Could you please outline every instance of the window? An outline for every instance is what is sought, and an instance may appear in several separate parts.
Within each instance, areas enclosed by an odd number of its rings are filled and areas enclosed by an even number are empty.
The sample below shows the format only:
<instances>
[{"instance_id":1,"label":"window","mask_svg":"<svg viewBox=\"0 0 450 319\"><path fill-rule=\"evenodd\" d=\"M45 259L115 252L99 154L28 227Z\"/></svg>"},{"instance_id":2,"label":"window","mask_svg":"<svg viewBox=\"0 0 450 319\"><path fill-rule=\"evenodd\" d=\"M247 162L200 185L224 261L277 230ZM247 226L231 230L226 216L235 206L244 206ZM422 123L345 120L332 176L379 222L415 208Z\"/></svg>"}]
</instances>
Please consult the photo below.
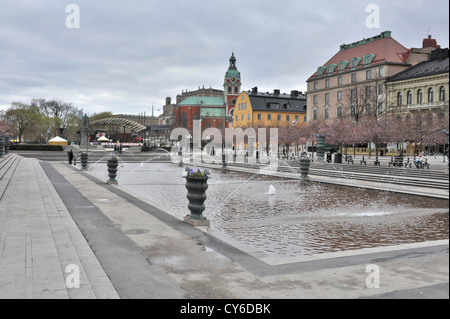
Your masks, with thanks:
<instances>
[{"instance_id":1,"label":"window","mask_svg":"<svg viewBox=\"0 0 450 319\"><path fill-rule=\"evenodd\" d=\"M289 122L290 120L290 116L288 115L286 115L286 121Z\"/></svg>"},{"instance_id":2,"label":"window","mask_svg":"<svg viewBox=\"0 0 450 319\"><path fill-rule=\"evenodd\" d=\"M365 90L366 92L366 99L370 99L372 96L372 87L370 86L366 86Z\"/></svg>"},{"instance_id":3,"label":"window","mask_svg":"<svg viewBox=\"0 0 450 319\"><path fill-rule=\"evenodd\" d=\"M361 60L361 58L353 58L350 63L351 64L351 68L356 68L359 64Z\"/></svg>"},{"instance_id":4,"label":"window","mask_svg":"<svg viewBox=\"0 0 450 319\"><path fill-rule=\"evenodd\" d=\"M299 117L297 114L295 117L295 121L298 122L299 121Z\"/></svg>"},{"instance_id":5,"label":"window","mask_svg":"<svg viewBox=\"0 0 450 319\"><path fill-rule=\"evenodd\" d=\"M351 98L352 100L356 99L357 95L357 89L352 89L351 92Z\"/></svg>"},{"instance_id":6,"label":"window","mask_svg":"<svg viewBox=\"0 0 450 319\"><path fill-rule=\"evenodd\" d=\"M407 105L411 105L412 103L412 92L410 89L407 93Z\"/></svg>"},{"instance_id":7,"label":"window","mask_svg":"<svg viewBox=\"0 0 450 319\"><path fill-rule=\"evenodd\" d=\"M242 95L241 98L241 100L244 100L244 95Z\"/></svg>"},{"instance_id":8,"label":"window","mask_svg":"<svg viewBox=\"0 0 450 319\"><path fill-rule=\"evenodd\" d=\"M316 95L314 96L313 97L313 102L314 104L318 104L318 96Z\"/></svg>"},{"instance_id":9,"label":"window","mask_svg":"<svg viewBox=\"0 0 450 319\"><path fill-rule=\"evenodd\" d=\"M325 108L325 119L329 119L329 108L327 108L329 107Z\"/></svg>"},{"instance_id":10,"label":"window","mask_svg":"<svg viewBox=\"0 0 450 319\"><path fill-rule=\"evenodd\" d=\"M372 77L372 70L367 70L366 73L366 80L370 80Z\"/></svg>"},{"instance_id":11,"label":"window","mask_svg":"<svg viewBox=\"0 0 450 319\"><path fill-rule=\"evenodd\" d=\"M428 102L430 103L434 102L434 92L433 88L430 88L428 91Z\"/></svg>"},{"instance_id":12,"label":"window","mask_svg":"<svg viewBox=\"0 0 450 319\"><path fill-rule=\"evenodd\" d=\"M366 104L365 107L365 113L366 115L370 115L371 113L371 106L370 104Z\"/></svg>"},{"instance_id":13,"label":"window","mask_svg":"<svg viewBox=\"0 0 450 319\"><path fill-rule=\"evenodd\" d=\"M314 90L318 90L319 86L318 87L318 82L314 82Z\"/></svg>"},{"instance_id":14,"label":"window","mask_svg":"<svg viewBox=\"0 0 450 319\"><path fill-rule=\"evenodd\" d=\"M417 95L417 104L422 104L423 102L423 91L420 89L419 88Z\"/></svg>"},{"instance_id":15,"label":"window","mask_svg":"<svg viewBox=\"0 0 450 319\"><path fill-rule=\"evenodd\" d=\"M238 116L236 114L236 122L238 122Z\"/></svg>"},{"instance_id":16,"label":"window","mask_svg":"<svg viewBox=\"0 0 450 319\"><path fill-rule=\"evenodd\" d=\"M318 119L318 112L317 108L313 110L313 119L316 120Z\"/></svg>"},{"instance_id":17,"label":"window","mask_svg":"<svg viewBox=\"0 0 450 319\"><path fill-rule=\"evenodd\" d=\"M270 121L272 120L272 115L270 114L267 115L267 120Z\"/></svg>"},{"instance_id":18,"label":"window","mask_svg":"<svg viewBox=\"0 0 450 319\"><path fill-rule=\"evenodd\" d=\"M351 113L351 116L355 116L356 114L356 109L354 105L351 105L350 109Z\"/></svg>"},{"instance_id":19,"label":"window","mask_svg":"<svg viewBox=\"0 0 450 319\"><path fill-rule=\"evenodd\" d=\"M328 71L327 71L329 75L332 74L335 70L337 66L336 64L332 64L328 66Z\"/></svg>"},{"instance_id":20,"label":"window","mask_svg":"<svg viewBox=\"0 0 450 319\"><path fill-rule=\"evenodd\" d=\"M382 67L380 67L378 71L379 71L379 77L383 77L384 75L384 68Z\"/></svg>"},{"instance_id":21,"label":"window","mask_svg":"<svg viewBox=\"0 0 450 319\"><path fill-rule=\"evenodd\" d=\"M325 102L328 103L330 102L330 95L331 94L327 93L325 95Z\"/></svg>"},{"instance_id":22,"label":"window","mask_svg":"<svg viewBox=\"0 0 450 319\"><path fill-rule=\"evenodd\" d=\"M238 93L238 87L235 87L234 90L235 93Z\"/></svg>"},{"instance_id":23,"label":"window","mask_svg":"<svg viewBox=\"0 0 450 319\"><path fill-rule=\"evenodd\" d=\"M325 82L325 88L329 88L330 84L330 80L328 79L326 79Z\"/></svg>"},{"instance_id":24,"label":"window","mask_svg":"<svg viewBox=\"0 0 450 319\"><path fill-rule=\"evenodd\" d=\"M250 114L247 114L247 120L250 120Z\"/></svg>"},{"instance_id":25,"label":"window","mask_svg":"<svg viewBox=\"0 0 450 319\"><path fill-rule=\"evenodd\" d=\"M445 101L445 87L443 86L441 86L439 92L439 101L441 102Z\"/></svg>"},{"instance_id":26,"label":"window","mask_svg":"<svg viewBox=\"0 0 450 319\"><path fill-rule=\"evenodd\" d=\"M257 114L257 119L260 120L262 120L262 114L260 113Z\"/></svg>"},{"instance_id":27,"label":"window","mask_svg":"<svg viewBox=\"0 0 450 319\"><path fill-rule=\"evenodd\" d=\"M343 80L342 76L339 76L337 79L338 84L339 86L343 84Z\"/></svg>"},{"instance_id":28,"label":"window","mask_svg":"<svg viewBox=\"0 0 450 319\"><path fill-rule=\"evenodd\" d=\"M247 107L247 102L245 102L244 104L244 108L246 111Z\"/></svg>"},{"instance_id":29,"label":"window","mask_svg":"<svg viewBox=\"0 0 450 319\"><path fill-rule=\"evenodd\" d=\"M339 69L337 70L341 71L344 71L349 63L348 61L341 61L339 64Z\"/></svg>"},{"instance_id":30,"label":"window","mask_svg":"<svg viewBox=\"0 0 450 319\"><path fill-rule=\"evenodd\" d=\"M324 75L322 74L325 72L326 68L324 67L319 67L318 70L318 76Z\"/></svg>"},{"instance_id":31,"label":"window","mask_svg":"<svg viewBox=\"0 0 450 319\"><path fill-rule=\"evenodd\" d=\"M373 60L375 56L375 54L366 54L364 57L364 65L368 65L368 64L372 63Z\"/></svg>"},{"instance_id":32,"label":"window","mask_svg":"<svg viewBox=\"0 0 450 319\"><path fill-rule=\"evenodd\" d=\"M337 116L338 118L342 118L342 106L338 106L337 109Z\"/></svg>"},{"instance_id":33,"label":"window","mask_svg":"<svg viewBox=\"0 0 450 319\"><path fill-rule=\"evenodd\" d=\"M241 121L243 121L244 117L243 113L241 116Z\"/></svg>"},{"instance_id":34,"label":"window","mask_svg":"<svg viewBox=\"0 0 450 319\"><path fill-rule=\"evenodd\" d=\"M277 121L281 121L281 115L278 114L277 117Z\"/></svg>"},{"instance_id":35,"label":"window","mask_svg":"<svg viewBox=\"0 0 450 319\"><path fill-rule=\"evenodd\" d=\"M378 94L383 94L384 90L384 88L383 84L379 84L378 87Z\"/></svg>"},{"instance_id":36,"label":"window","mask_svg":"<svg viewBox=\"0 0 450 319\"><path fill-rule=\"evenodd\" d=\"M402 93L400 92L398 92L397 97L397 105L400 106L402 105Z\"/></svg>"},{"instance_id":37,"label":"window","mask_svg":"<svg viewBox=\"0 0 450 319\"><path fill-rule=\"evenodd\" d=\"M228 93L231 93L232 92L232 88L230 85L228 88Z\"/></svg>"},{"instance_id":38,"label":"window","mask_svg":"<svg viewBox=\"0 0 450 319\"><path fill-rule=\"evenodd\" d=\"M357 75L358 74L354 73L352 74L351 75L351 83L356 83L357 79Z\"/></svg>"},{"instance_id":39,"label":"window","mask_svg":"<svg viewBox=\"0 0 450 319\"><path fill-rule=\"evenodd\" d=\"M378 110L377 110L379 115L383 113L383 103L381 102L379 102L377 108L378 106Z\"/></svg>"},{"instance_id":40,"label":"window","mask_svg":"<svg viewBox=\"0 0 450 319\"><path fill-rule=\"evenodd\" d=\"M342 100L342 91L338 91L337 94L337 100L340 101Z\"/></svg>"}]
</instances>

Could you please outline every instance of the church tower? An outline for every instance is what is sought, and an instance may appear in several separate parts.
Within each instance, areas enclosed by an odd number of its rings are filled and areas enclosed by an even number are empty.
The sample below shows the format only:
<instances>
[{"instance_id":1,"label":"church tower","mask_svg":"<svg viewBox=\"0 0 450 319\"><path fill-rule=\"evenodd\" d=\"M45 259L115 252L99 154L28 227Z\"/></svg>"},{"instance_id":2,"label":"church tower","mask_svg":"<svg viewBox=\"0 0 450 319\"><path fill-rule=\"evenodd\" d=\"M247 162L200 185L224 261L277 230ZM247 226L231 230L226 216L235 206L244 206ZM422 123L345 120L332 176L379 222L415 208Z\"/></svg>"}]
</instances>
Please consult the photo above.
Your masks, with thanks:
<instances>
[{"instance_id":1,"label":"church tower","mask_svg":"<svg viewBox=\"0 0 450 319\"><path fill-rule=\"evenodd\" d=\"M241 78L240 73L236 67L236 59L233 52L230 60L230 64L228 70L225 75L224 84L224 93L226 108L226 115L233 117L234 108L236 104L237 98L241 92Z\"/></svg>"}]
</instances>

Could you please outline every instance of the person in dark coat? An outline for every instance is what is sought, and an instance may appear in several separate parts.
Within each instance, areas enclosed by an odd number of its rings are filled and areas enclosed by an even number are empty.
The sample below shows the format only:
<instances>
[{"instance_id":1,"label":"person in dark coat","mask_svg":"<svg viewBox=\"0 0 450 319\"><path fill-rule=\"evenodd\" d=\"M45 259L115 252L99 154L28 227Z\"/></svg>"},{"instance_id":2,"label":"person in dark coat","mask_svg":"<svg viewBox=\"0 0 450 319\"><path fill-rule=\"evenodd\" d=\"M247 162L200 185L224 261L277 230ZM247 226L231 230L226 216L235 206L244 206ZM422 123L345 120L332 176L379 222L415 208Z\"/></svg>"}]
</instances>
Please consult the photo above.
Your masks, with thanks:
<instances>
[{"instance_id":1,"label":"person in dark coat","mask_svg":"<svg viewBox=\"0 0 450 319\"><path fill-rule=\"evenodd\" d=\"M68 158L70 166L71 165L74 157L73 151L71 149L68 153Z\"/></svg>"}]
</instances>

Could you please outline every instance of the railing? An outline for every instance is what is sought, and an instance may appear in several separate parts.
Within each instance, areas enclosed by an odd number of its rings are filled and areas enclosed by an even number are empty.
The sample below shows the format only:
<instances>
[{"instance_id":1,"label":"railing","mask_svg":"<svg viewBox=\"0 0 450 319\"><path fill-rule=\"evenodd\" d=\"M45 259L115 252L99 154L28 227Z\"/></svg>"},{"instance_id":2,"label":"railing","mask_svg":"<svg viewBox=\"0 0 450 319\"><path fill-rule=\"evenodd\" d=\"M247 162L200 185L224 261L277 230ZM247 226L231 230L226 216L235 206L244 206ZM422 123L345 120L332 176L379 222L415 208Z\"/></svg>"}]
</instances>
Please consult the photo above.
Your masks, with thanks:
<instances>
[{"instance_id":1,"label":"railing","mask_svg":"<svg viewBox=\"0 0 450 319\"><path fill-rule=\"evenodd\" d=\"M430 102L418 104L412 104L408 105L408 110L417 110L424 109L441 108L445 108L443 107L447 104L446 103L445 101L440 101L436 102Z\"/></svg>"}]
</instances>

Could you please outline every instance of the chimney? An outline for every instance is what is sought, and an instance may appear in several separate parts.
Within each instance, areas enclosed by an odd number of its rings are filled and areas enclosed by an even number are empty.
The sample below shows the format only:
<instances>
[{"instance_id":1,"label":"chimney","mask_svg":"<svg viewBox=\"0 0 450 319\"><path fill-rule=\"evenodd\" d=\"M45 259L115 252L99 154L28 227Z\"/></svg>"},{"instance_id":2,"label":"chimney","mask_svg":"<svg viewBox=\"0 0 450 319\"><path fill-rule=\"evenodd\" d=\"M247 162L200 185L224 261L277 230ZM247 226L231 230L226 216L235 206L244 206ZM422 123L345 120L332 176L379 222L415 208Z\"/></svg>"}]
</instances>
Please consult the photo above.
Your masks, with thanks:
<instances>
[{"instance_id":1,"label":"chimney","mask_svg":"<svg viewBox=\"0 0 450 319\"><path fill-rule=\"evenodd\" d=\"M437 40L436 39L432 39L432 35L428 35L428 38L424 39L423 40L423 48L432 47L437 49L441 48L441 46L437 44Z\"/></svg>"},{"instance_id":2,"label":"chimney","mask_svg":"<svg viewBox=\"0 0 450 319\"><path fill-rule=\"evenodd\" d=\"M252 93L258 93L258 87L253 87L252 89Z\"/></svg>"},{"instance_id":3,"label":"chimney","mask_svg":"<svg viewBox=\"0 0 450 319\"><path fill-rule=\"evenodd\" d=\"M274 95L279 95L280 94L280 90L278 89L274 89Z\"/></svg>"},{"instance_id":4,"label":"chimney","mask_svg":"<svg viewBox=\"0 0 450 319\"><path fill-rule=\"evenodd\" d=\"M296 90L292 90L294 91L291 91L291 96L296 97L298 97L299 93L300 92Z\"/></svg>"}]
</instances>

